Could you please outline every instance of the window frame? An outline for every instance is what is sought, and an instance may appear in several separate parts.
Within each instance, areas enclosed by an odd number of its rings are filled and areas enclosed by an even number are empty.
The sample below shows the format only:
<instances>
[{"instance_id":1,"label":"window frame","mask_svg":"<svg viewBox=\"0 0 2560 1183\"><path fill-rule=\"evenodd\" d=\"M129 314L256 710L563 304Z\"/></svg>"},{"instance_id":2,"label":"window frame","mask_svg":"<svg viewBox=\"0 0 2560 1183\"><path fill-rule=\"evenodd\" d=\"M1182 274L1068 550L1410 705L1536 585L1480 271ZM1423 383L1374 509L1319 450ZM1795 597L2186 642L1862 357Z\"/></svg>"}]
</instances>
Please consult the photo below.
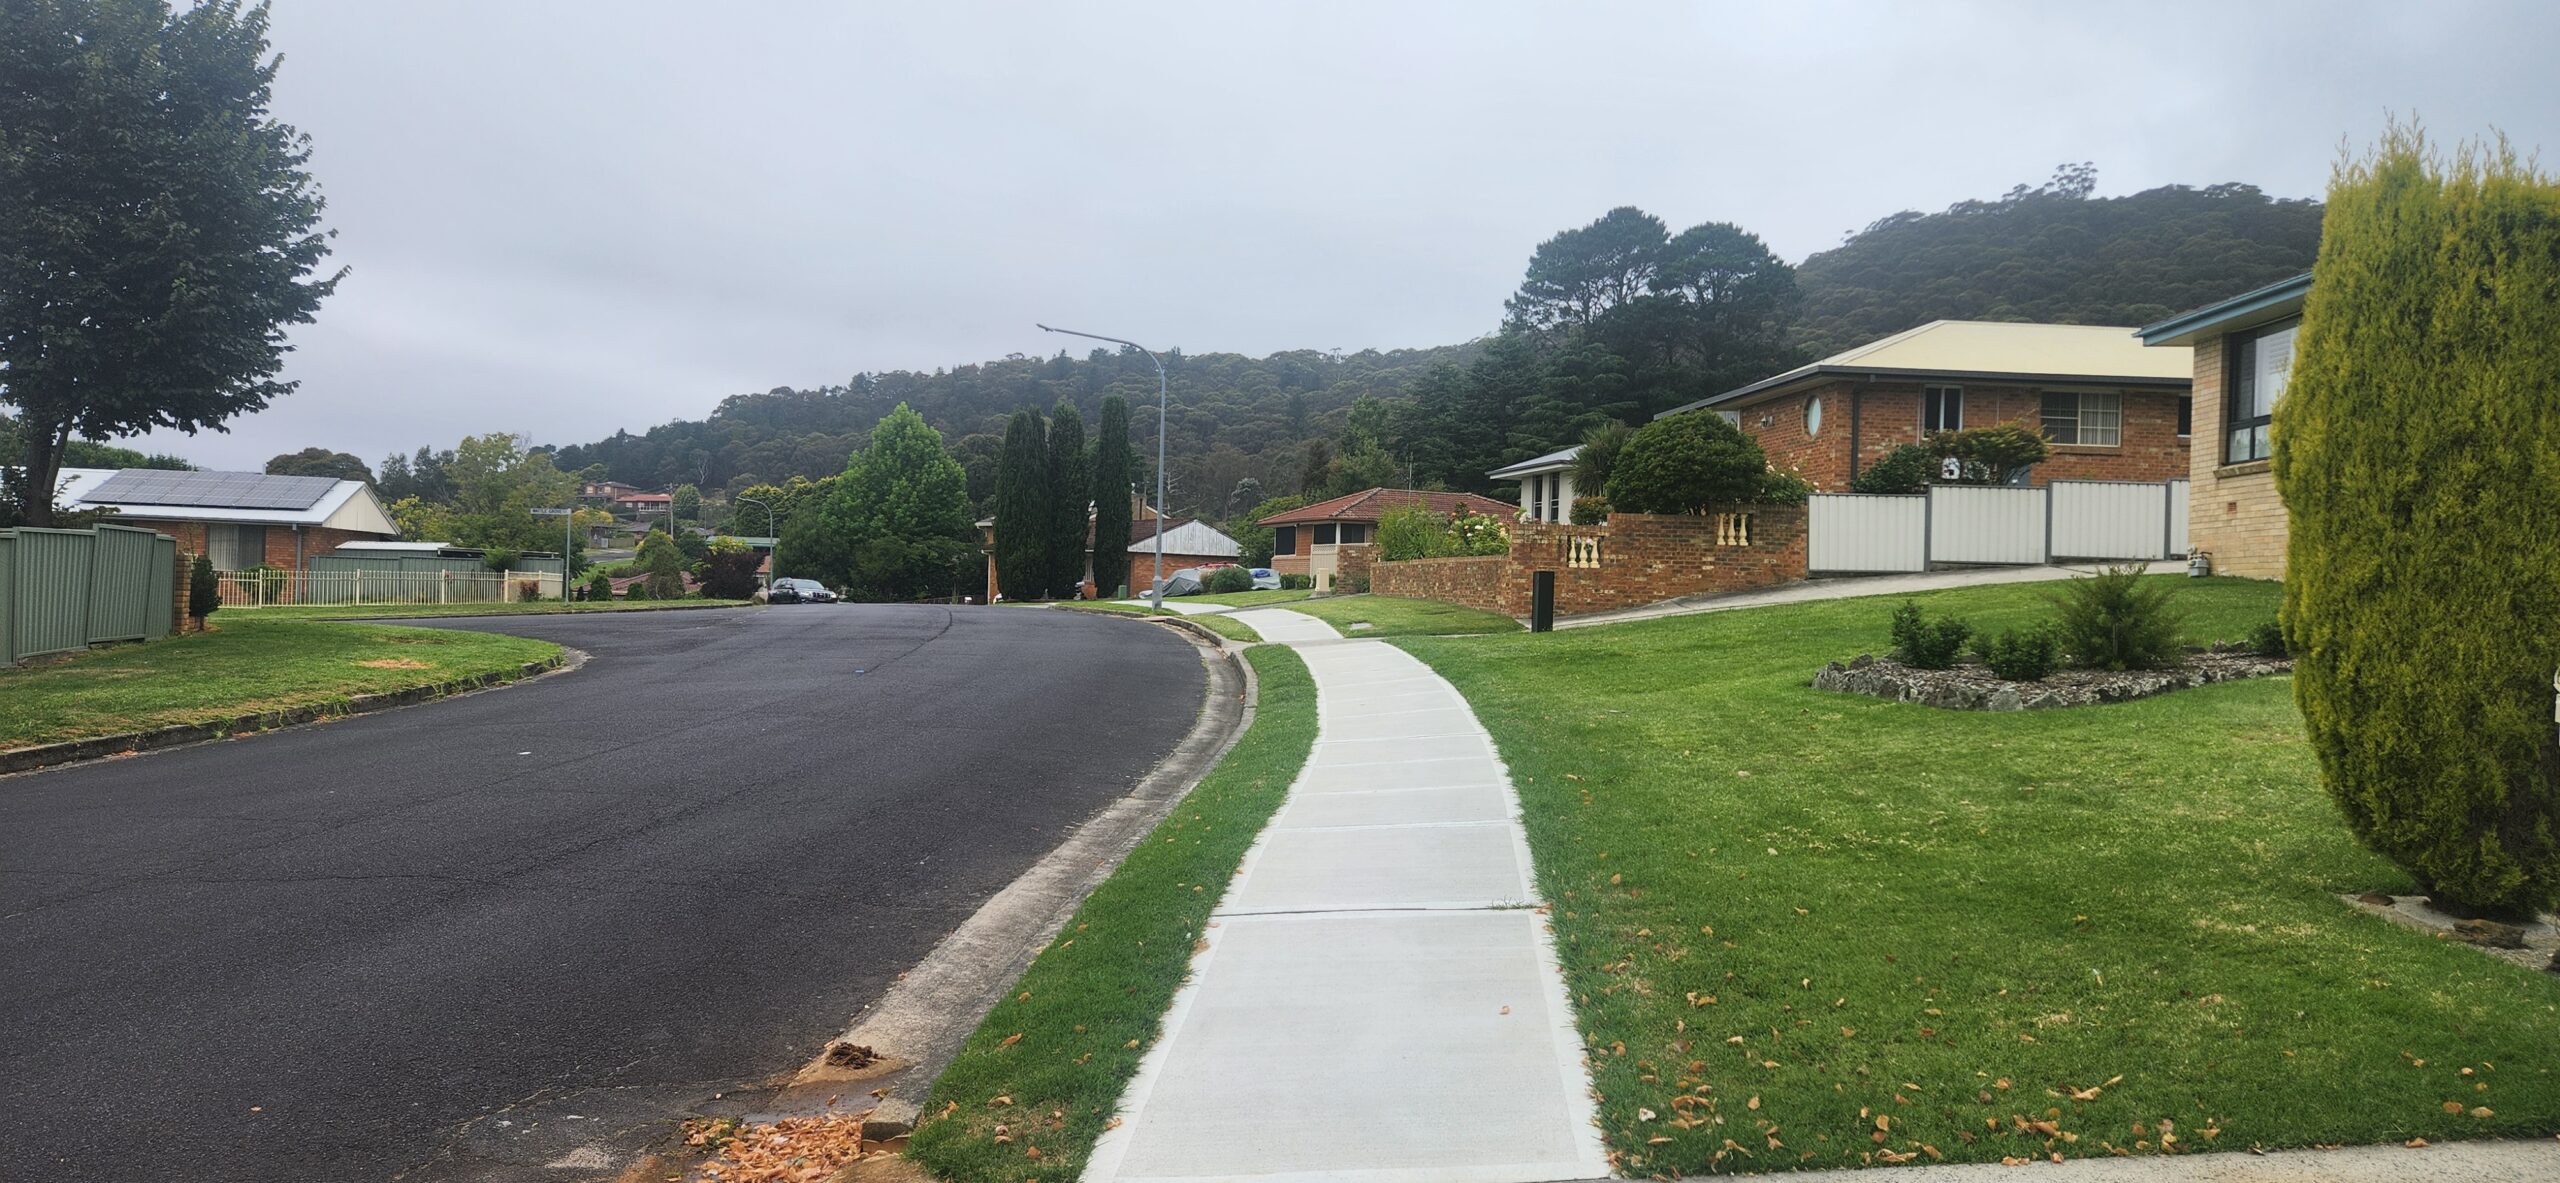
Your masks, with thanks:
<instances>
[{"instance_id":1,"label":"window frame","mask_svg":"<svg viewBox=\"0 0 2560 1183\"><path fill-rule=\"evenodd\" d=\"M2047 391L2040 394L2039 426L2049 442L2058 446L2101 448L2121 448L2122 439L2123 395L2117 392ZM2093 413L2112 417L2104 430L2112 437L2102 441L2090 439L2094 429L2090 421ZM2055 410L2056 400L2071 399L2071 409L2068 415L2058 415ZM2065 421L2070 424L2071 437L2066 439L2056 433L2056 424ZM2089 401L2093 400L2111 400L2112 405L2104 408L2092 408Z\"/></svg>"},{"instance_id":2,"label":"window frame","mask_svg":"<svg viewBox=\"0 0 2560 1183\"><path fill-rule=\"evenodd\" d=\"M1336 523L1320 522L1312 524L1310 536L1310 547L1316 547L1338 545L1336 538L1338 533Z\"/></svg>"},{"instance_id":3,"label":"window frame","mask_svg":"<svg viewBox=\"0 0 2560 1183\"><path fill-rule=\"evenodd\" d=\"M1924 436L1939 431L1963 431L1964 407L1964 388L1960 385L1927 385L1922 388L1921 431ZM1952 417L1945 413L1951 404L1953 411Z\"/></svg>"},{"instance_id":4,"label":"window frame","mask_svg":"<svg viewBox=\"0 0 2560 1183\"><path fill-rule=\"evenodd\" d=\"M2243 414L2244 400L2256 402L2256 384L2264 368L2257 364L2262 340L2283 333L2298 333L2301 318L2295 315L2227 335L2224 364L2223 421L2220 435L2224 465L2251 463L2271 458L2271 426L2274 407L2284 394L2282 386L2265 401L2265 415ZM2284 370L2285 386L2289 386L2291 362L2290 345ZM2235 446L2242 432L2250 433L2247 448ZM2244 368L2248 378L2244 388Z\"/></svg>"},{"instance_id":5,"label":"window frame","mask_svg":"<svg viewBox=\"0 0 2560 1183\"><path fill-rule=\"evenodd\" d=\"M233 572L252 569L264 563L265 526L237 523L208 523L205 528L205 551L207 558L213 560L216 571ZM251 559L249 563L225 566L220 556L236 559L245 555ZM227 543L218 547L216 540L218 530Z\"/></svg>"},{"instance_id":6,"label":"window frame","mask_svg":"<svg viewBox=\"0 0 2560 1183\"><path fill-rule=\"evenodd\" d=\"M1297 554L1297 526L1293 524L1274 526L1274 555Z\"/></svg>"}]
</instances>

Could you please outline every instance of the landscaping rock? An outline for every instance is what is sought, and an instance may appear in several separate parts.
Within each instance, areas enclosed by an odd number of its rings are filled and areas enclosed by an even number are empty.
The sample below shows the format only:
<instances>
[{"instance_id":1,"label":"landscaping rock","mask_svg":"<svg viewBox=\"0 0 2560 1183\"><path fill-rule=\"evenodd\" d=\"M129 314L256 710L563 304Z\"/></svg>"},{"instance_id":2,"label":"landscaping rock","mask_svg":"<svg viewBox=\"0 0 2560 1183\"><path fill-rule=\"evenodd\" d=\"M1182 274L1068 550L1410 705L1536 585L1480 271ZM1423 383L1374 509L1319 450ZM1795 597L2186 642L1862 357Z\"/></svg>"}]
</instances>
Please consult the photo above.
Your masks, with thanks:
<instances>
[{"instance_id":1,"label":"landscaping rock","mask_svg":"<svg viewBox=\"0 0 2560 1183\"><path fill-rule=\"evenodd\" d=\"M1813 688L1876 697L1944 709L2017 711L2117 702L2213 683L2291 672L2291 661L2220 646L2193 653L2176 669L2155 671L2062 670L2038 682L2021 683L2002 680L1978 663L1966 662L1946 670L1925 670L1865 654L1846 664L1830 662L1812 679Z\"/></svg>"}]
</instances>

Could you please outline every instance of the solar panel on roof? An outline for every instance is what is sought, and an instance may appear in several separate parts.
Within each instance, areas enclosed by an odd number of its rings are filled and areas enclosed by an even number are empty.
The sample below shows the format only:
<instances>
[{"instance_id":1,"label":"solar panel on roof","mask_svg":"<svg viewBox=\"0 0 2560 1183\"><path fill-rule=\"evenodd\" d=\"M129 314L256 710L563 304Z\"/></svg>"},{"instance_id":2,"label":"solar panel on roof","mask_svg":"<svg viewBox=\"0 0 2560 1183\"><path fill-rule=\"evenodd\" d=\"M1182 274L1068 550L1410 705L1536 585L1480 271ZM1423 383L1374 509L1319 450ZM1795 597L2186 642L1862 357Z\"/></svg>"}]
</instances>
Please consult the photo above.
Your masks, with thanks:
<instances>
[{"instance_id":1,"label":"solar panel on roof","mask_svg":"<svg viewBox=\"0 0 2560 1183\"><path fill-rule=\"evenodd\" d=\"M81 500L93 504L132 504L277 511L311 509L340 483L333 477L279 476L258 473L173 471L125 469L83 492Z\"/></svg>"}]
</instances>

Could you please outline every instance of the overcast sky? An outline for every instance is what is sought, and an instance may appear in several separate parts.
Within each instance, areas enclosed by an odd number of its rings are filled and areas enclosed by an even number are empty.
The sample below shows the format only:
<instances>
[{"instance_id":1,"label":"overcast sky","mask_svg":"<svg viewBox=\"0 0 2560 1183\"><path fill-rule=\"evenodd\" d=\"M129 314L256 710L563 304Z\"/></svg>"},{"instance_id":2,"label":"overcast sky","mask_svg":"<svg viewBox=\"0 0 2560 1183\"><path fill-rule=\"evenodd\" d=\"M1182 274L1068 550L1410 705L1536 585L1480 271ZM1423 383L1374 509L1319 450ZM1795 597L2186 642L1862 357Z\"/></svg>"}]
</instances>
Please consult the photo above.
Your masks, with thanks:
<instances>
[{"instance_id":1,"label":"overcast sky","mask_svg":"<svg viewBox=\"0 0 2560 1183\"><path fill-rule=\"evenodd\" d=\"M1796 261L1876 218L2041 183L2061 161L2095 161L2103 196L2171 183L2249 182L2282 196L2317 196L2343 142L2371 142L2388 110L2418 113L2441 139L2503 129L2522 147L2560 158L2560 94L2547 55L2560 41L2560 3L1661 3L923 4L276 0L277 112L310 134L346 281L293 340L299 392L223 434L147 438L207 466L245 468L310 444L379 457L490 430L570 443L707 412L730 393L840 383L857 371L941 367L1061 346L1035 319L1199 352L1427 346L1489 332L1536 243L1619 204L1638 204L1674 226L1732 220Z\"/></svg>"}]
</instances>

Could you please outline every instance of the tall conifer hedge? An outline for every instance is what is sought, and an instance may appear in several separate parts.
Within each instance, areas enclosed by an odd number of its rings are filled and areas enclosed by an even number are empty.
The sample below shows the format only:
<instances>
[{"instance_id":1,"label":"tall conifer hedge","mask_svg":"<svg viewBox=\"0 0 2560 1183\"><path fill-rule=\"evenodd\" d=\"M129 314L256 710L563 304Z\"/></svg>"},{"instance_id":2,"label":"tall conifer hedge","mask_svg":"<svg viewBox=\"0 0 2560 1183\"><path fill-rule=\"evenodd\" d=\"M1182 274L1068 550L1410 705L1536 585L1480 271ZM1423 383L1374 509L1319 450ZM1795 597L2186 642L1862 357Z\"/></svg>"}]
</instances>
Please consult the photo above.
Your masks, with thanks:
<instances>
[{"instance_id":1,"label":"tall conifer hedge","mask_svg":"<svg viewBox=\"0 0 2560 1183\"><path fill-rule=\"evenodd\" d=\"M1132 474L1129 408L1125 398L1113 394L1103 400L1097 422L1091 495L1095 508L1094 578L1101 593L1108 597L1129 582L1130 555L1126 550L1134 517L1130 501Z\"/></svg>"},{"instance_id":2,"label":"tall conifer hedge","mask_svg":"<svg viewBox=\"0 0 2560 1183\"><path fill-rule=\"evenodd\" d=\"M1050 514L1048 532L1050 551L1050 590L1053 598L1074 598L1085 576L1090 488L1089 470L1082 419L1075 405L1062 397L1053 408L1049 429L1048 465L1050 480Z\"/></svg>"},{"instance_id":3,"label":"tall conifer hedge","mask_svg":"<svg viewBox=\"0 0 2560 1183\"><path fill-rule=\"evenodd\" d=\"M2297 659L2296 695L2331 793L2364 843L2410 870L2442 904L2510 913L2560 901L2560 744L2554 741L2554 675L2560 668L2560 185L2523 164L2502 142L2441 155L2415 129L2394 127L2369 159L2341 166L2330 188L2322 241L2288 386L2274 416L2273 471L2291 522L2282 628Z\"/></svg>"},{"instance_id":4,"label":"tall conifer hedge","mask_svg":"<svg viewBox=\"0 0 2560 1183\"><path fill-rule=\"evenodd\" d=\"M994 554L1000 591L1009 600L1043 599L1049 578L1050 496L1045 424L1037 411L1026 407L1017 411L1008 424L997 479L994 510Z\"/></svg>"}]
</instances>

